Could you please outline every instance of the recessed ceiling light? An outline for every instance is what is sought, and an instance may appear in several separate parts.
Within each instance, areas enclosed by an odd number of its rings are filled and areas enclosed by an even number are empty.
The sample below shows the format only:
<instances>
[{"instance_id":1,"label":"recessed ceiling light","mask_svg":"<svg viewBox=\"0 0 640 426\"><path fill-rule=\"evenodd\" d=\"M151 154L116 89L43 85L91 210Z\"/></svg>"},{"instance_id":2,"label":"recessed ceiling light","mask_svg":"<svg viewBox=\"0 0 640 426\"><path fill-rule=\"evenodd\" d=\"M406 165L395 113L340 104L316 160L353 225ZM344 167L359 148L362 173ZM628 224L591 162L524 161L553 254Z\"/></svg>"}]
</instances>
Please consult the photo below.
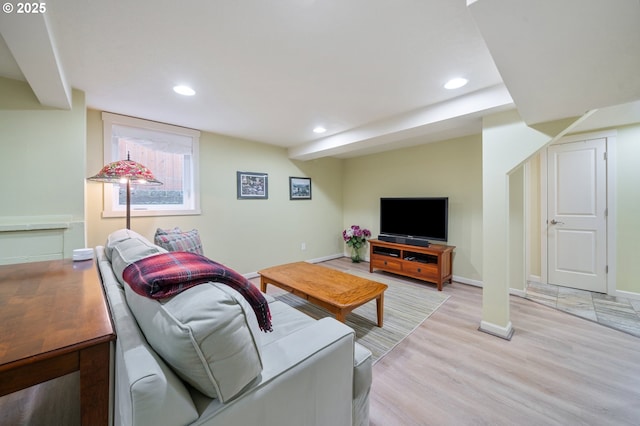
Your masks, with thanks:
<instances>
[{"instance_id":1,"label":"recessed ceiling light","mask_svg":"<svg viewBox=\"0 0 640 426\"><path fill-rule=\"evenodd\" d=\"M178 85L173 87L173 89L176 93L187 96L191 96L195 95L195 91L191 88L187 86L183 85Z\"/></svg>"},{"instance_id":2,"label":"recessed ceiling light","mask_svg":"<svg viewBox=\"0 0 640 426\"><path fill-rule=\"evenodd\" d=\"M454 78L450 80L443 86L447 89L456 89L462 87L468 83L468 80L463 78Z\"/></svg>"},{"instance_id":3,"label":"recessed ceiling light","mask_svg":"<svg viewBox=\"0 0 640 426\"><path fill-rule=\"evenodd\" d=\"M315 133L320 134L326 132L326 130L325 128L321 126L318 126L313 129L314 134Z\"/></svg>"}]
</instances>

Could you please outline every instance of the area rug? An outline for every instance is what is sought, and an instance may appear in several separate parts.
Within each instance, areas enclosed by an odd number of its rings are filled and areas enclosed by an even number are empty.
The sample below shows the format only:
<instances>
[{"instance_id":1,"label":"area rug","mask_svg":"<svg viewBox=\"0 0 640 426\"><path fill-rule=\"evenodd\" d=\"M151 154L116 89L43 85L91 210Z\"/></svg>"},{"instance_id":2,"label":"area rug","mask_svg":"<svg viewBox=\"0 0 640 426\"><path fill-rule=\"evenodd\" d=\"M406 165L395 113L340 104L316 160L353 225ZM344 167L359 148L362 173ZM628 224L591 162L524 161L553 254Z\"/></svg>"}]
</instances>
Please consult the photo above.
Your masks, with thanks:
<instances>
[{"instance_id":1,"label":"area rug","mask_svg":"<svg viewBox=\"0 0 640 426\"><path fill-rule=\"evenodd\" d=\"M369 349L372 353L374 363L384 356L421 324L450 297L432 288L427 285L405 283L388 278L378 273L372 274L355 270L348 270L347 272L360 277L380 282L389 285L384 294L384 324L382 328L377 327L376 302L372 301L355 309L346 318L346 323L356 331L356 341ZM316 319L332 316L329 312L306 301L290 293L283 293L274 297Z\"/></svg>"}]
</instances>

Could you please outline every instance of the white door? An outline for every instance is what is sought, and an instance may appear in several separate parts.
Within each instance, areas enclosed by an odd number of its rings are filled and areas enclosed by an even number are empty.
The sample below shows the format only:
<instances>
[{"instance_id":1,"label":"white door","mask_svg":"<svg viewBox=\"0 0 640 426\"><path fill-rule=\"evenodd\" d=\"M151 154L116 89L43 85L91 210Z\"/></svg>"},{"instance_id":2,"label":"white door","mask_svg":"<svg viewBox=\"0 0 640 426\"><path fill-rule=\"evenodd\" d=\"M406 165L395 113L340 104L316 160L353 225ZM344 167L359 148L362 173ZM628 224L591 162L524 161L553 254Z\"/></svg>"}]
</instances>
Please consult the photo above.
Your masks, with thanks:
<instances>
[{"instance_id":1,"label":"white door","mask_svg":"<svg viewBox=\"0 0 640 426\"><path fill-rule=\"evenodd\" d=\"M606 190L606 138L588 140L554 145L548 147L548 197L547 206L548 282L552 284L603 293L607 292L606 270L607 266L606 237L606 211L607 207Z\"/></svg>"}]
</instances>

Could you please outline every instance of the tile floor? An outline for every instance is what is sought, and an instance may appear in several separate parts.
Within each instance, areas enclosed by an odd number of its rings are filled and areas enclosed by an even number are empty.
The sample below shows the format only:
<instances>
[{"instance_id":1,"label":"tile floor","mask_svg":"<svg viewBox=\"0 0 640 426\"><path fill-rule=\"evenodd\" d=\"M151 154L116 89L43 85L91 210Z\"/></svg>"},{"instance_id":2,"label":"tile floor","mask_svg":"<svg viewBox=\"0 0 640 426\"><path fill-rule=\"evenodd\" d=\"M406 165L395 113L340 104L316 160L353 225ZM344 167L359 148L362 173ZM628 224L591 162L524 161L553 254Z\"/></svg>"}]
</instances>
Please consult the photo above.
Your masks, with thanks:
<instances>
[{"instance_id":1,"label":"tile floor","mask_svg":"<svg viewBox=\"0 0 640 426\"><path fill-rule=\"evenodd\" d=\"M615 329L640 337L640 300L629 299L558 286L531 282L527 285L526 298L537 302L590 320Z\"/></svg>"}]
</instances>

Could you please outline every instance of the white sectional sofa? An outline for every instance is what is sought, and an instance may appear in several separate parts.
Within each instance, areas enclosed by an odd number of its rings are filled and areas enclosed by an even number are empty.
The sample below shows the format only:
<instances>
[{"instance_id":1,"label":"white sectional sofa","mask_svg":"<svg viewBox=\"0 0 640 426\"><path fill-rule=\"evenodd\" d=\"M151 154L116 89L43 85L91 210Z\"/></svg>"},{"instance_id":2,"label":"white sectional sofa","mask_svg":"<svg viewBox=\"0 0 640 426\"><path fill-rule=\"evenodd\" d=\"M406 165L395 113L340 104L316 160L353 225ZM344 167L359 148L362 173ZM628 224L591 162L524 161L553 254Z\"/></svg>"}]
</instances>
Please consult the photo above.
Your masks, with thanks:
<instances>
[{"instance_id":1,"label":"white sectional sofa","mask_svg":"<svg viewBox=\"0 0 640 426\"><path fill-rule=\"evenodd\" d=\"M372 366L371 352L356 343L353 329L331 318L315 320L265 294L272 317L273 332L265 333L258 329L255 315L240 294L224 284L213 282L196 286L166 300L147 299L133 292L122 278L122 271L134 261L166 252L135 232L122 229L110 235L105 245L96 248L97 264L110 307L117 337L114 343L112 400L114 425L222 425L226 426L269 425L277 426L330 425L367 425L369 421L369 396Z\"/></svg>"}]
</instances>

